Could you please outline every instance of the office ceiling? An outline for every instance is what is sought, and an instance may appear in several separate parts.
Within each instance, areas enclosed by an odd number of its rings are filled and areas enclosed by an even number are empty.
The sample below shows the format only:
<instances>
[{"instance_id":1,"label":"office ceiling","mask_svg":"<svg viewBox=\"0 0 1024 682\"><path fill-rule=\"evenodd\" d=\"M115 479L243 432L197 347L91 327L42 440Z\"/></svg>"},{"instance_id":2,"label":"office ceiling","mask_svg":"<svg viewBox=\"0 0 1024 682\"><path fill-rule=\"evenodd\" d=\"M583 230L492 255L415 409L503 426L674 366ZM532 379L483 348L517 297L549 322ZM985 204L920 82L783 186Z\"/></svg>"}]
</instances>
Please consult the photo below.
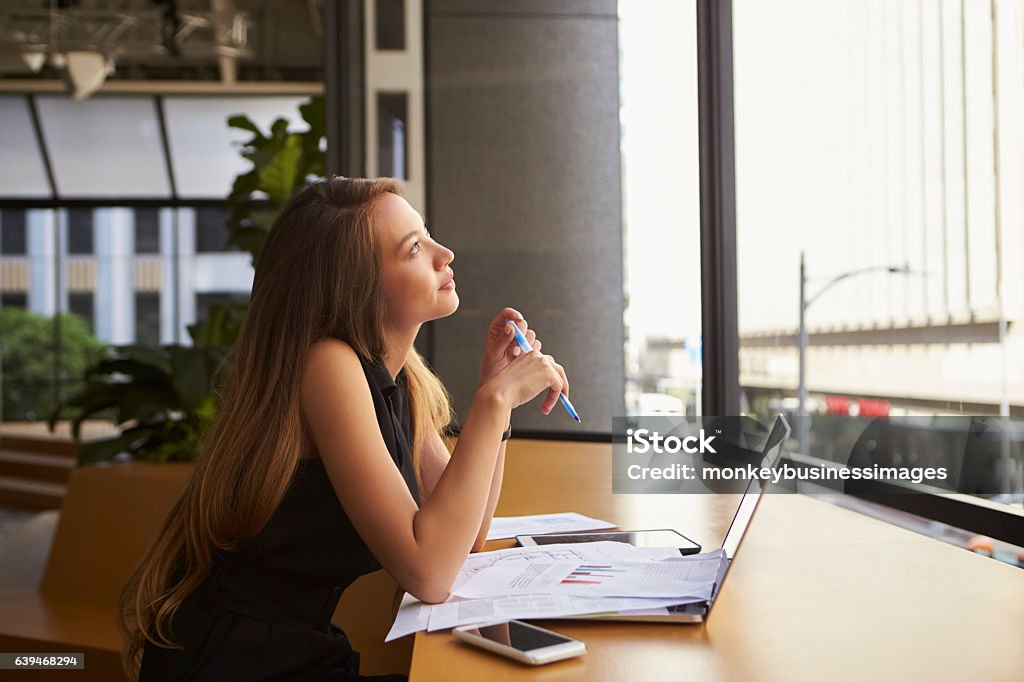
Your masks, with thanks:
<instances>
[{"instance_id":1,"label":"office ceiling","mask_svg":"<svg viewBox=\"0 0 1024 682\"><path fill-rule=\"evenodd\" d=\"M84 63L82 54L102 65L107 81L319 82L323 77L322 35L320 17L322 0L13 0L0 4L0 79L8 81L66 80L69 68Z\"/></svg>"}]
</instances>

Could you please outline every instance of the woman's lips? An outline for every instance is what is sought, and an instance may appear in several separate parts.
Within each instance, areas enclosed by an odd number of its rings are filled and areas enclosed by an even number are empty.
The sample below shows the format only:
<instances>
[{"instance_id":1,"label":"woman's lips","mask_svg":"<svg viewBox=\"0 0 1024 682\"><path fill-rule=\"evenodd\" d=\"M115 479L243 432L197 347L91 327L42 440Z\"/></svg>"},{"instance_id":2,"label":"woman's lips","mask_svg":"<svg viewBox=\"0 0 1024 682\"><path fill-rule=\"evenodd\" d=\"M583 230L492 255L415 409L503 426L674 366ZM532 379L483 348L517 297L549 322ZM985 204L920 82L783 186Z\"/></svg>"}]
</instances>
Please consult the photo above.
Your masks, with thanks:
<instances>
[{"instance_id":1,"label":"woman's lips","mask_svg":"<svg viewBox=\"0 0 1024 682\"><path fill-rule=\"evenodd\" d=\"M455 283L454 278L450 278L440 289L442 291L449 291L455 289Z\"/></svg>"}]
</instances>

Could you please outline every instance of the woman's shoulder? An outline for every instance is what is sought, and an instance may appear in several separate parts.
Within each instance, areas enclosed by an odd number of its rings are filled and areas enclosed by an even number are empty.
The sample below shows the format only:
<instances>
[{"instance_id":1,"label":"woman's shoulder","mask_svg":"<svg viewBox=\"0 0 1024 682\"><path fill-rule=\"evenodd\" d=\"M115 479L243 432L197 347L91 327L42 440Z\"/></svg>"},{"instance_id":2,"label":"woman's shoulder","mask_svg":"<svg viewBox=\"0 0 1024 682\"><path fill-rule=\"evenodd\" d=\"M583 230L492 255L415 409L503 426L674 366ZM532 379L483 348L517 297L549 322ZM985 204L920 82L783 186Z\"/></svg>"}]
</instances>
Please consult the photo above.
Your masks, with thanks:
<instances>
[{"instance_id":1,"label":"woman's shoulder","mask_svg":"<svg viewBox=\"0 0 1024 682\"><path fill-rule=\"evenodd\" d=\"M307 360L325 357L337 358L342 357L349 358L357 362L359 361L359 357L350 344L343 340L331 337L328 337L319 339L312 344L306 354Z\"/></svg>"},{"instance_id":2,"label":"woman's shoulder","mask_svg":"<svg viewBox=\"0 0 1024 682\"><path fill-rule=\"evenodd\" d=\"M343 341L335 339L324 339L316 342L309 349L305 357L301 371L301 399L306 405L315 404L328 399L336 399L338 386L353 387L366 383L365 374L362 361L350 345Z\"/></svg>"}]
</instances>

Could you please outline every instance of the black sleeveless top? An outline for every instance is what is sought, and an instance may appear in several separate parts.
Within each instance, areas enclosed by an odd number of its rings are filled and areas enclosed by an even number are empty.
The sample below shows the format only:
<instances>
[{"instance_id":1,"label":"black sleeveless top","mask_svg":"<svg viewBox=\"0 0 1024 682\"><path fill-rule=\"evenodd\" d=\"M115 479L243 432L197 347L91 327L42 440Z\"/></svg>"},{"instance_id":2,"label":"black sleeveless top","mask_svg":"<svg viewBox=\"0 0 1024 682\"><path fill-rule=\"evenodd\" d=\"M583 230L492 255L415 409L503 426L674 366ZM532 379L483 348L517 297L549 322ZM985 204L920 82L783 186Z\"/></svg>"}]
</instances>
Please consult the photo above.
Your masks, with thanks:
<instances>
[{"instance_id":1,"label":"black sleeveless top","mask_svg":"<svg viewBox=\"0 0 1024 682\"><path fill-rule=\"evenodd\" d=\"M203 584L180 605L172 622L172 639L184 645L184 650L165 649L146 642L139 682L216 682L281 680L312 682L358 679L358 653L353 651L345 634L330 622L342 592L360 576L382 568L346 516L319 458L301 459L285 497L265 527L231 552L214 551L214 568ZM418 505L419 501L411 455L412 427L403 368L394 381L385 367L362 362L384 443Z\"/></svg>"}]
</instances>

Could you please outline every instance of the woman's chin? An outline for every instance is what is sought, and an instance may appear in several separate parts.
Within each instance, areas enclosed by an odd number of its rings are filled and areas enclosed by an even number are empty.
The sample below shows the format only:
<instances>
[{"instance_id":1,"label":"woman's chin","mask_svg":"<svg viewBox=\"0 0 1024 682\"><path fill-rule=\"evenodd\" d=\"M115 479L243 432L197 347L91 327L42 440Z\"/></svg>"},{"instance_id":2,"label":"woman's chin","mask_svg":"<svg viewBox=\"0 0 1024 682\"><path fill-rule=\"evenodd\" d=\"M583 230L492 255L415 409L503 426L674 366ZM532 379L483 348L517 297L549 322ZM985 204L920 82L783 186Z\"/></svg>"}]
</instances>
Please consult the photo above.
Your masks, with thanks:
<instances>
[{"instance_id":1,"label":"woman's chin","mask_svg":"<svg viewBox=\"0 0 1024 682\"><path fill-rule=\"evenodd\" d=\"M441 319L453 315L458 309L460 302L457 294L453 291L445 294L448 300L444 302L444 305L439 305L436 315L432 317L427 321Z\"/></svg>"}]
</instances>

